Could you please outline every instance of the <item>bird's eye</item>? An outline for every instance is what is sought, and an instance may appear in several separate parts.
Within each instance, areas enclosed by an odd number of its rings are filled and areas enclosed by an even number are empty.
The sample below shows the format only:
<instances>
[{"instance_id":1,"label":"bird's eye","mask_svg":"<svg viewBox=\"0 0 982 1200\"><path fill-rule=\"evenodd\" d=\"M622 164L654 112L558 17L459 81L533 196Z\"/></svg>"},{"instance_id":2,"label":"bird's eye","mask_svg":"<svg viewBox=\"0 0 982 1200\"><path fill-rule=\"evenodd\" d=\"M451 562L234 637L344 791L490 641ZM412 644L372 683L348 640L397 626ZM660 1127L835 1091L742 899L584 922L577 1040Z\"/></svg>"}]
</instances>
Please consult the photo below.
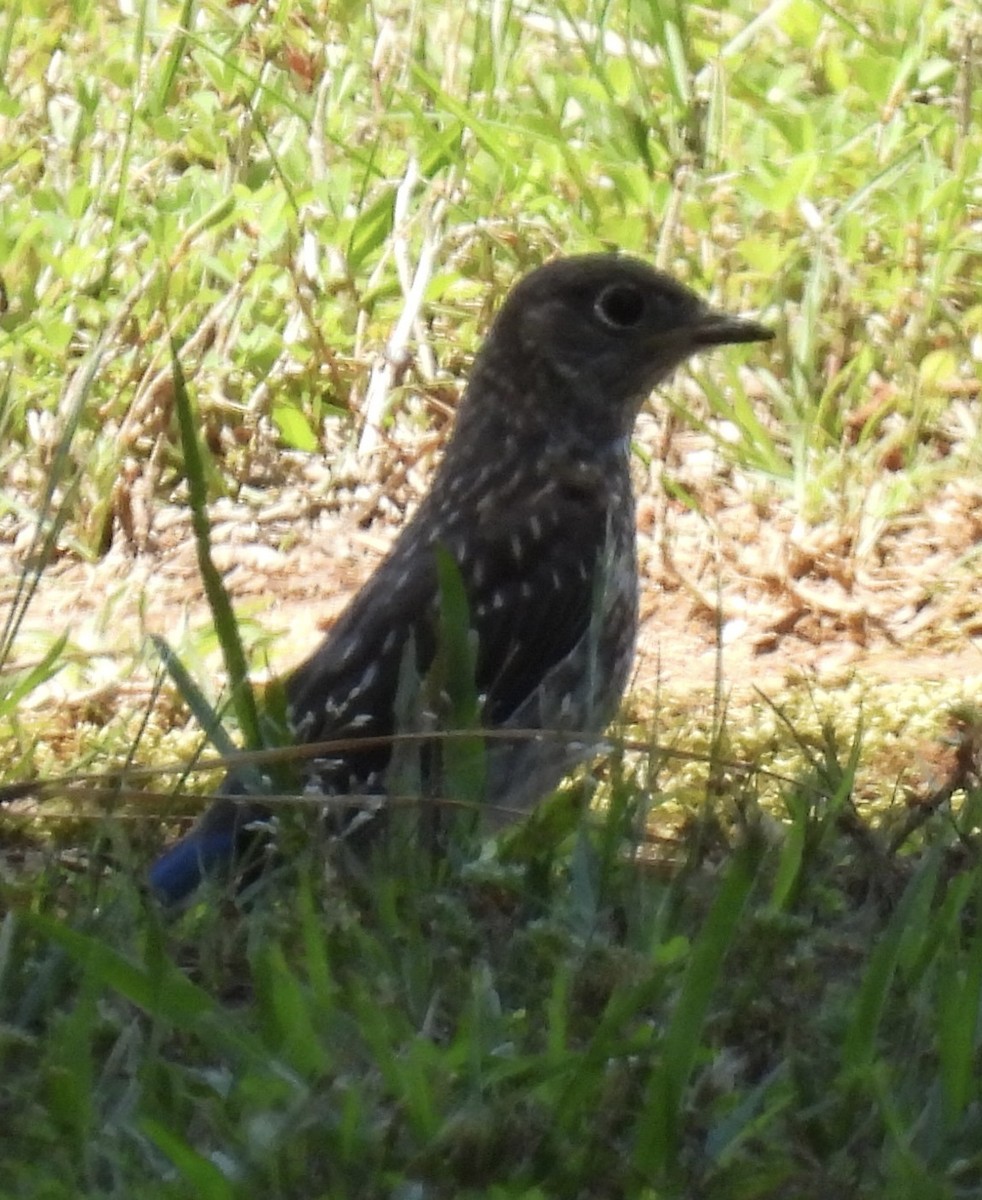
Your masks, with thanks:
<instances>
[{"instance_id":1,"label":"bird's eye","mask_svg":"<svg viewBox=\"0 0 982 1200\"><path fill-rule=\"evenodd\" d=\"M636 327L640 322L644 313L645 301L642 292L634 286L622 284L615 284L603 289L595 303L595 313L602 323L610 328L618 330L626 330Z\"/></svg>"}]
</instances>

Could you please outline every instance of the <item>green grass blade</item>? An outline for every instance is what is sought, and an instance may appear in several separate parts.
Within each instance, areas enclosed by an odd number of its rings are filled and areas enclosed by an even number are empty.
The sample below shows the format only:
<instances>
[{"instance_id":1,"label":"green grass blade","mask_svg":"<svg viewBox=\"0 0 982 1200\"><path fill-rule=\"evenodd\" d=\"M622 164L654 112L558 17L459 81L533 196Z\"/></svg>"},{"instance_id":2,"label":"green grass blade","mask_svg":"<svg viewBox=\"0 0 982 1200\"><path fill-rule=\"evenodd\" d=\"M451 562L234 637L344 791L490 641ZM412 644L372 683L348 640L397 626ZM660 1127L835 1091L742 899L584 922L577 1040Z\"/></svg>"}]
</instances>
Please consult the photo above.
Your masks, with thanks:
<instances>
[{"instance_id":1,"label":"green grass blade","mask_svg":"<svg viewBox=\"0 0 982 1200\"><path fill-rule=\"evenodd\" d=\"M221 717L198 686L177 655L162 636L151 634L151 640L158 653L165 668L198 723L220 754L230 755L235 754L237 747L221 725Z\"/></svg>"},{"instance_id":2,"label":"green grass blade","mask_svg":"<svg viewBox=\"0 0 982 1200\"><path fill-rule=\"evenodd\" d=\"M431 682L439 696L446 695L447 727L453 730L477 729L480 725L480 707L475 682L477 645L470 627L470 616L466 592L459 568L450 553L442 547L437 547L436 555L440 606L437 654L431 672ZM445 776L453 792L454 798L477 803L483 798L485 782L485 754L483 738L446 738L441 747Z\"/></svg>"},{"instance_id":3,"label":"green grass blade","mask_svg":"<svg viewBox=\"0 0 982 1200\"><path fill-rule=\"evenodd\" d=\"M756 875L756 850L748 845L738 852L720 887L704 926L694 944L673 1015L666 1034L662 1061L653 1068L638 1125L638 1140L634 1151L636 1166L647 1179L662 1179L673 1166L678 1148L685 1089L694 1067L701 1043L702 1030L719 974Z\"/></svg>"},{"instance_id":4,"label":"green grass blade","mask_svg":"<svg viewBox=\"0 0 982 1200\"><path fill-rule=\"evenodd\" d=\"M172 1163L182 1178L192 1189L191 1193L199 1200L232 1200L243 1193L224 1176L218 1166L203 1154L196 1150L185 1140L158 1120L147 1117L140 1122L140 1128L157 1147Z\"/></svg>"},{"instance_id":5,"label":"green grass blade","mask_svg":"<svg viewBox=\"0 0 982 1200\"><path fill-rule=\"evenodd\" d=\"M66 664L60 660L68 641L68 633L63 633L47 650L40 661L26 670L11 673L10 677L0 676L0 717L11 716L20 701L59 672Z\"/></svg>"},{"instance_id":6,"label":"green grass blade","mask_svg":"<svg viewBox=\"0 0 982 1200\"><path fill-rule=\"evenodd\" d=\"M210 527L207 510L207 486L204 451L198 435L198 425L187 390L176 345L171 343L171 360L181 444L188 485L198 564L229 678L232 701L247 748L257 749L263 746L261 729L255 700L248 676L248 666L237 623L228 594L211 555Z\"/></svg>"},{"instance_id":7,"label":"green grass blade","mask_svg":"<svg viewBox=\"0 0 982 1200\"><path fill-rule=\"evenodd\" d=\"M927 909L935 892L940 866L939 855L933 854L915 872L879 940L872 950L856 1003L854 1015L844 1041L842 1053L842 1070L848 1075L873 1063L876 1053L876 1039L890 987L904 948L905 939L921 936Z\"/></svg>"},{"instance_id":8,"label":"green grass blade","mask_svg":"<svg viewBox=\"0 0 982 1200\"><path fill-rule=\"evenodd\" d=\"M972 931L969 935L965 953L961 955L949 954L943 959L938 980L938 1045L945 1114L948 1123L952 1127L959 1121L973 1097L978 1095L977 1063L980 1017L982 1010L982 880L976 880L975 893L976 904Z\"/></svg>"}]
</instances>

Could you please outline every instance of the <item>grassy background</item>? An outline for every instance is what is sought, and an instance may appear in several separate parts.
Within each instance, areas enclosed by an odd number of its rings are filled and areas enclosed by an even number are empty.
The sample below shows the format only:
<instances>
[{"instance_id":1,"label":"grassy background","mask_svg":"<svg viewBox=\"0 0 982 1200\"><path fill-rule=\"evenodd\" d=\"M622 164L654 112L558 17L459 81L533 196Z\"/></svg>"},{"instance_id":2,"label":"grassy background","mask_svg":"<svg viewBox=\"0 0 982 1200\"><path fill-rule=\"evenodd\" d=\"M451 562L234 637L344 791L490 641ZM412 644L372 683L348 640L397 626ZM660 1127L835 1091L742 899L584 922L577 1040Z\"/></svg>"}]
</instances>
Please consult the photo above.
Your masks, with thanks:
<instances>
[{"instance_id":1,"label":"grassy background","mask_svg":"<svg viewBox=\"0 0 982 1200\"><path fill-rule=\"evenodd\" d=\"M125 762L146 723L142 710L81 746L63 731L61 752L23 704L80 655L60 626L23 639L28 601L51 564L151 551L155 514L187 503L189 477L218 498L260 502L294 479L306 455L326 459L326 492L343 491L380 440L421 447L443 425L482 329L515 276L555 252L618 246L658 262L725 305L762 311L780 332L774 347L716 359L673 396L680 420L703 425L719 451L806 528L832 524L854 544L883 523L903 520L979 469L982 31L974 3L831 5L802 0L760 6L550 5L108 5L11 0L0 15L0 526L9 617L0 644L0 712L8 780L88 760ZM307 853L251 907L217 895L167 924L139 892L146 837L110 820L76 826L73 853L55 852L12 819L0 886L0 1158L9 1195L970 1197L982 1188L978 1015L982 993L975 716L956 717L954 748L920 809L868 830L851 803L863 748L829 723L800 740L797 776L780 784L777 809L759 807L760 780L725 766L734 734L714 727L700 809L663 854L622 854L668 767L658 754L610 768L604 814L580 824L563 803L478 862L434 868L411 854L343 887ZM195 477L182 447L173 345L209 452ZM205 711L212 696L203 670L182 696Z\"/></svg>"}]
</instances>

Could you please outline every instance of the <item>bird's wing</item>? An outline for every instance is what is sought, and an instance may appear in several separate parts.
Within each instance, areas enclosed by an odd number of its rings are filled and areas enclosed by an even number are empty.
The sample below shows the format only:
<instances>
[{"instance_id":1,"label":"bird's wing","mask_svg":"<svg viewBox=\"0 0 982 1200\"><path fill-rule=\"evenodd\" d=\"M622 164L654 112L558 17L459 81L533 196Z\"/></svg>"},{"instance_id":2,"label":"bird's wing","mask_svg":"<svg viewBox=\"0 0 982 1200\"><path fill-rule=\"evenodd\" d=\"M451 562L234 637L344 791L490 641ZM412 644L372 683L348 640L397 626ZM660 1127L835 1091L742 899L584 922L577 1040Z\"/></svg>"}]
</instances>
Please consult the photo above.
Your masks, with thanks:
<instances>
[{"instance_id":1,"label":"bird's wing","mask_svg":"<svg viewBox=\"0 0 982 1200\"><path fill-rule=\"evenodd\" d=\"M422 513L407 527L386 560L363 587L318 650L285 681L295 737L304 742L383 735L382 742L356 751L348 748L311 766L321 789L329 793L357 790L385 770L392 750L383 738L395 731L395 707L406 650L412 637L420 679L427 673L436 651L439 602L435 546L443 543L457 561L468 599L471 625L479 637L475 681L488 725L501 725L529 697L553 667L564 660L588 630L594 602L594 583L606 536L607 512L602 481L555 472L547 482L504 489L494 504L462 509L453 519L436 520ZM198 826L157 861L149 878L154 893L170 904L180 900L217 867L239 860L244 848L262 845L262 800L244 807L227 800L214 804ZM231 792L242 790L234 773L224 787Z\"/></svg>"},{"instance_id":2,"label":"bird's wing","mask_svg":"<svg viewBox=\"0 0 982 1200\"><path fill-rule=\"evenodd\" d=\"M560 471L545 481L518 482L491 501L441 519L413 520L388 557L355 598L317 652L288 679L287 692L297 737L306 742L350 735L386 734L393 732L395 699L407 640L413 635L419 677L429 670L436 648L439 604L435 546L442 543L457 562L468 599L471 626L477 634L478 651L475 682L489 725L498 725L525 700L553 665L561 661L583 636L590 622L596 565L603 550L607 516L605 481L581 472L566 479ZM357 775L384 764L385 752L365 756Z\"/></svg>"},{"instance_id":3,"label":"bird's wing","mask_svg":"<svg viewBox=\"0 0 982 1200\"><path fill-rule=\"evenodd\" d=\"M500 725L526 700L552 668L565 659L587 632L594 606L596 577L606 540L607 507L603 481L581 471L573 479L557 473L533 493L517 496L484 512L458 560L470 601L471 623L478 635L477 691L485 696L484 711L488 725Z\"/></svg>"},{"instance_id":4,"label":"bird's wing","mask_svg":"<svg viewBox=\"0 0 982 1200\"><path fill-rule=\"evenodd\" d=\"M306 743L336 739L384 737L395 732L394 707L408 644L420 626L420 614L429 612L437 589L434 554L416 544L415 523L410 523L388 557L356 595L316 652L289 676L285 685L291 724L297 740ZM355 754L348 749L328 771L318 762L317 771L326 790L349 791L370 779L387 764L391 748L383 743Z\"/></svg>"}]
</instances>

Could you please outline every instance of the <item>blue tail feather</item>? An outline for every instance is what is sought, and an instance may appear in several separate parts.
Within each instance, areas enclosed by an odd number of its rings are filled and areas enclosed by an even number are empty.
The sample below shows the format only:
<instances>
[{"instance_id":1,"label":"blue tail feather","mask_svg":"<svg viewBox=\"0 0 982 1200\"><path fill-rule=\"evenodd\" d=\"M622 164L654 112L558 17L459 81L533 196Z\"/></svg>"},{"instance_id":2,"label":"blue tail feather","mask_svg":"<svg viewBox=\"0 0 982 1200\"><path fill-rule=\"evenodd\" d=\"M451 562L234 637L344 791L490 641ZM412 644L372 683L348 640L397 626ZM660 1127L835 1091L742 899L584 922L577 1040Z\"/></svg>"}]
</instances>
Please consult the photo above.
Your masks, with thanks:
<instances>
[{"instance_id":1,"label":"blue tail feather","mask_svg":"<svg viewBox=\"0 0 982 1200\"><path fill-rule=\"evenodd\" d=\"M237 801L229 797L242 791L241 782L231 776L224 784L225 796L215 801L189 833L165 852L151 867L148 876L149 888L161 902L171 906L185 899L208 877L226 877L251 859L254 863L262 856L256 852L270 840L270 813L255 801Z\"/></svg>"},{"instance_id":2,"label":"blue tail feather","mask_svg":"<svg viewBox=\"0 0 982 1200\"><path fill-rule=\"evenodd\" d=\"M235 827L222 830L195 829L165 853L152 865L149 874L149 882L152 892L166 904L176 904L193 892L207 876L212 875L231 865L235 856Z\"/></svg>"}]
</instances>

